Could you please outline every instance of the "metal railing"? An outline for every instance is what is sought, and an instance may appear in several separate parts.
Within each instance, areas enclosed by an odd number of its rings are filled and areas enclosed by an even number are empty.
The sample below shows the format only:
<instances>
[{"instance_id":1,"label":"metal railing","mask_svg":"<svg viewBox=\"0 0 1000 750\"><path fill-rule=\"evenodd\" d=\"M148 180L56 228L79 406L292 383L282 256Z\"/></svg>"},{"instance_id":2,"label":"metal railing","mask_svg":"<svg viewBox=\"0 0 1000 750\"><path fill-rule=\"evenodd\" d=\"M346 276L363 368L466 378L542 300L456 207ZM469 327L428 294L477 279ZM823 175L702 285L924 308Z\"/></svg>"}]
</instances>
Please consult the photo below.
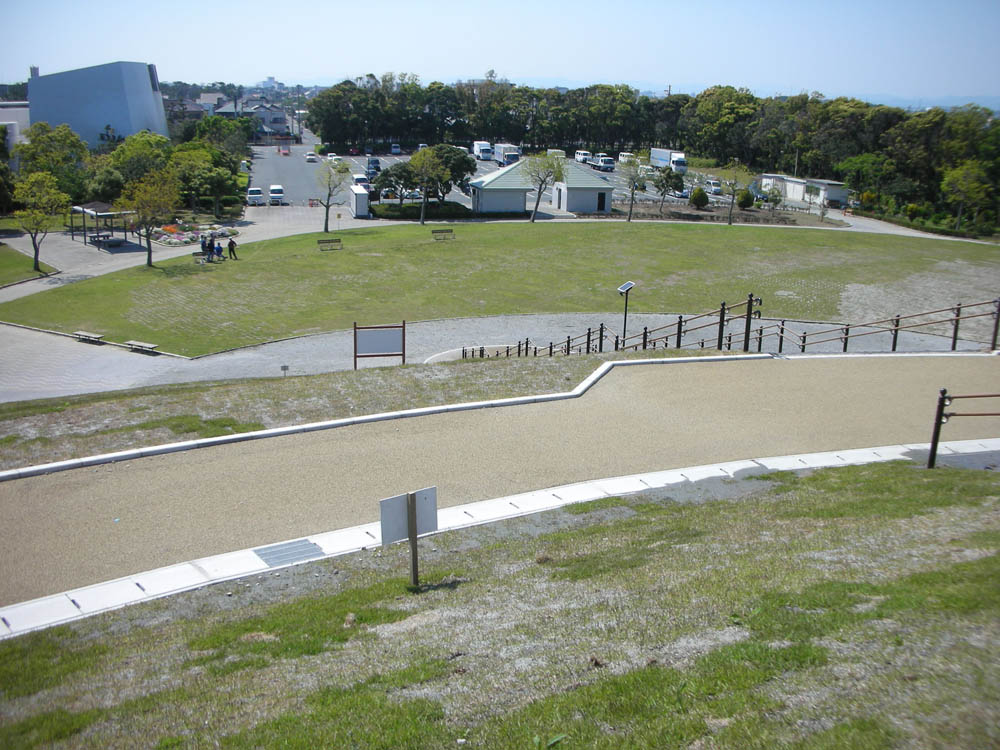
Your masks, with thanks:
<instances>
[{"instance_id":1,"label":"metal railing","mask_svg":"<svg viewBox=\"0 0 1000 750\"><path fill-rule=\"evenodd\" d=\"M992 394L949 395L946 388L942 388L939 395L933 429L927 468L930 469L935 467L941 427L953 417L1000 417L1000 412L946 412L945 409L958 399L969 399L1000 398L1000 393Z\"/></svg>"}]
</instances>

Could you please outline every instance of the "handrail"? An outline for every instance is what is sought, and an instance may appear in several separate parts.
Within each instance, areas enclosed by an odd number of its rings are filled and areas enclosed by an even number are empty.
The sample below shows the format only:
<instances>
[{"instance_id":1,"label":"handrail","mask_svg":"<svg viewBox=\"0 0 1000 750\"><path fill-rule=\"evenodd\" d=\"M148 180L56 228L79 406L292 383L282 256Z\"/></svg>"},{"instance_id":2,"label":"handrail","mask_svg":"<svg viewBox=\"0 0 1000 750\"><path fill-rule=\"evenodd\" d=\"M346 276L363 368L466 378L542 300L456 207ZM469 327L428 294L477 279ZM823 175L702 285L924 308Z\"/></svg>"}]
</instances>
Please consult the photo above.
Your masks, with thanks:
<instances>
[{"instance_id":1,"label":"handrail","mask_svg":"<svg viewBox=\"0 0 1000 750\"><path fill-rule=\"evenodd\" d=\"M994 394L981 394L949 395L946 388L942 388L939 394L928 459L927 469L931 469L935 467L941 427L953 417L1000 417L1000 412L964 412L945 412L945 407L950 406L954 399L965 399L1000 398L1000 393Z\"/></svg>"}]
</instances>

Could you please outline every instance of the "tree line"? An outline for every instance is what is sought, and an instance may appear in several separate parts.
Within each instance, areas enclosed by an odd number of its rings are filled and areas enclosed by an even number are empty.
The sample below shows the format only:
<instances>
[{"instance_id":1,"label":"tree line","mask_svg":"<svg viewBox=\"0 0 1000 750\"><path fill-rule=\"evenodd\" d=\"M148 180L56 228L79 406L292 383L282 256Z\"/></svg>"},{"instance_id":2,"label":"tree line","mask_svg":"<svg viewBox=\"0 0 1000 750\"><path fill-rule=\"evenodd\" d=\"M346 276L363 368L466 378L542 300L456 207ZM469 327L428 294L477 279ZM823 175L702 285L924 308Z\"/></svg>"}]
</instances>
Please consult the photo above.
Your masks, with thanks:
<instances>
[{"instance_id":1,"label":"tree line","mask_svg":"<svg viewBox=\"0 0 1000 750\"><path fill-rule=\"evenodd\" d=\"M844 97L828 99L818 93L759 98L745 89L716 85L694 96L683 94L653 99L626 85L596 85L570 90L517 86L488 74L484 80L422 85L416 75L387 73L379 77L371 75L333 85L309 101L306 126L330 144L451 143L467 144L479 139L519 144L532 151L555 146L571 152L577 148L614 153L621 150L639 151L654 146L677 148L722 164L738 162L754 170L845 181L869 208L916 217L948 211L960 218L963 211L974 214L976 223L995 224L997 187L1000 178L1000 123L992 111L975 105L949 110L934 108L916 112Z\"/></svg>"}]
</instances>

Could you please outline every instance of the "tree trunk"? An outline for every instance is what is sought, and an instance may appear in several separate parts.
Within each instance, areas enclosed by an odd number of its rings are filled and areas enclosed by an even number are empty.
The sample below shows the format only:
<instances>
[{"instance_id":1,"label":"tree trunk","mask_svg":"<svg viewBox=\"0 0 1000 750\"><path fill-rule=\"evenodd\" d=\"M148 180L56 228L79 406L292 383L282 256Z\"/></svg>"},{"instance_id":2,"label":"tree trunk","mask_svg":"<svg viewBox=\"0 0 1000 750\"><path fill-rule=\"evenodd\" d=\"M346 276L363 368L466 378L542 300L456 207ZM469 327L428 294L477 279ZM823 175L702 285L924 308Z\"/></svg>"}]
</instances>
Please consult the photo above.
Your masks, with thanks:
<instances>
[{"instance_id":1,"label":"tree trunk","mask_svg":"<svg viewBox=\"0 0 1000 750\"><path fill-rule=\"evenodd\" d=\"M633 186L630 192L630 197L629 212L627 220L629 222L631 222L633 212L634 202L634 197L635 189Z\"/></svg>"},{"instance_id":2,"label":"tree trunk","mask_svg":"<svg viewBox=\"0 0 1000 750\"><path fill-rule=\"evenodd\" d=\"M323 228L324 233L329 233L329 218L330 204L328 201L325 205L325 209L324 230Z\"/></svg>"},{"instance_id":3,"label":"tree trunk","mask_svg":"<svg viewBox=\"0 0 1000 750\"><path fill-rule=\"evenodd\" d=\"M735 186L732 193L728 217L728 225L732 226L732 217L736 194Z\"/></svg>"},{"instance_id":4,"label":"tree trunk","mask_svg":"<svg viewBox=\"0 0 1000 750\"><path fill-rule=\"evenodd\" d=\"M538 186L535 204L530 219L530 223L534 223L540 202L545 183L543 183Z\"/></svg>"},{"instance_id":5,"label":"tree trunk","mask_svg":"<svg viewBox=\"0 0 1000 750\"><path fill-rule=\"evenodd\" d=\"M147 267L153 267L152 255L151 238L151 228L147 227L145 236L147 248L147 261L146 263Z\"/></svg>"},{"instance_id":6,"label":"tree trunk","mask_svg":"<svg viewBox=\"0 0 1000 750\"><path fill-rule=\"evenodd\" d=\"M420 221L420 225L424 225L425 221L425 212L427 201L427 193L426 189L422 190L421 206Z\"/></svg>"},{"instance_id":7,"label":"tree trunk","mask_svg":"<svg viewBox=\"0 0 1000 750\"><path fill-rule=\"evenodd\" d=\"M37 234L31 234L32 243L33 247L33 257L34 259L33 270L37 272L41 272L40 269L39 257L40 253L40 247L37 241Z\"/></svg>"},{"instance_id":8,"label":"tree trunk","mask_svg":"<svg viewBox=\"0 0 1000 750\"><path fill-rule=\"evenodd\" d=\"M659 213L662 214L662 210L665 202L665 194L661 194L661 202L659 208Z\"/></svg>"},{"instance_id":9,"label":"tree trunk","mask_svg":"<svg viewBox=\"0 0 1000 750\"><path fill-rule=\"evenodd\" d=\"M962 215L964 207L964 201L959 204L959 207L956 224L955 231L959 231L960 229L962 219Z\"/></svg>"}]
</instances>

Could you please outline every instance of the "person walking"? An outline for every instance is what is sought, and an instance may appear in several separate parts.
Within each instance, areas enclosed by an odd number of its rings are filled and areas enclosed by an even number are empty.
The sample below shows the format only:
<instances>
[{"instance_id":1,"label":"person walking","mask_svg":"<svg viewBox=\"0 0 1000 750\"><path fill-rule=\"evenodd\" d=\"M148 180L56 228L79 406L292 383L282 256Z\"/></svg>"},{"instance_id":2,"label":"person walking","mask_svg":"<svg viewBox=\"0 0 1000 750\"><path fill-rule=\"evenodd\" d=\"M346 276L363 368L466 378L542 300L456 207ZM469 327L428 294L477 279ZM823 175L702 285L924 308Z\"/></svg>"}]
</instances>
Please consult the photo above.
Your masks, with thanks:
<instances>
[{"instance_id":1,"label":"person walking","mask_svg":"<svg viewBox=\"0 0 1000 750\"><path fill-rule=\"evenodd\" d=\"M230 237L227 245L228 249L228 257L231 259L238 260L235 250L237 246L237 244L234 239Z\"/></svg>"}]
</instances>

